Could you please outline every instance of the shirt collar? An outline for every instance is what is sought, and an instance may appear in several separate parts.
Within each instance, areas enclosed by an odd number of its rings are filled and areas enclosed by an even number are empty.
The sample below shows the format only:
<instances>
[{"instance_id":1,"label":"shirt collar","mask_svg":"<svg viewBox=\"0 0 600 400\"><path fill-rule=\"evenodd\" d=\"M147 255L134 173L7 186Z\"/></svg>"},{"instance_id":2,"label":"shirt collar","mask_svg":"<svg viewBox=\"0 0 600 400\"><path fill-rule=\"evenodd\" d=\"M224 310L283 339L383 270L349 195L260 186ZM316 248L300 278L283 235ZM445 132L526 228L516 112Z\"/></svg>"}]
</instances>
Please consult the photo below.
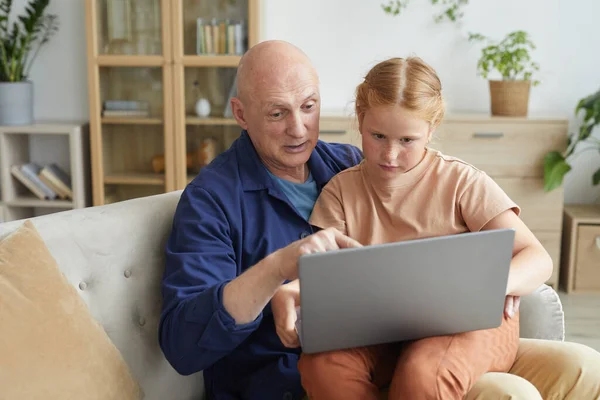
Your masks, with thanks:
<instances>
[{"instance_id":1,"label":"shirt collar","mask_svg":"<svg viewBox=\"0 0 600 400\"><path fill-rule=\"evenodd\" d=\"M268 189L276 189L274 182L260 159L252 142L246 130L243 130L237 143L236 150L236 157L238 161L242 187L244 191L254 191ZM308 166L317 185L319 192L336 173L330 166L325 163L321 154L318 144L312 153L308 161Z\"/></svg>"}]
</instances>

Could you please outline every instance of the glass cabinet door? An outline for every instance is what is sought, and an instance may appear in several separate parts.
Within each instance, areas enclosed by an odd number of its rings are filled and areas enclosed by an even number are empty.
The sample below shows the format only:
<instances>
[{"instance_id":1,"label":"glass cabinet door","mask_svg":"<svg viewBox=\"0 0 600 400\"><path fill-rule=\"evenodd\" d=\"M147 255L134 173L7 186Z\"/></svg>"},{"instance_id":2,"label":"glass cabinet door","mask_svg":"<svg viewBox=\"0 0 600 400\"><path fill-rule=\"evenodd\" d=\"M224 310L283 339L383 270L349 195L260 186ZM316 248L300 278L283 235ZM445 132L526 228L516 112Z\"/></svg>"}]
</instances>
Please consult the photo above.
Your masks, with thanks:
<instances>
[{"instance_id":1,"label":"glass cabinet door","mask_svg":"<svg viewBox=\"0 0 600 400\"><path fill-rule=\"evenodd\" d=\"M163 12L160 0L97 0L98 28L99 32L98 39L98 48L99 54L110 55L163 55L161 17Z\"/></svg>"},{"instance_id":2,"label":"glass cabinet door","mask_svg":"<svg viewBox=\"0 0 600 400\"><path fill-rule=\"evenodd\" d=\"M198 173L201 168L209 163L220 153L226 150L242 131L231 114L230 103L231 97L237 94L235 78L241 57L257 41L259 0L178 0L173 11L173 22L175 102L175 143L177 187L182 189Z\"/></svg>"}]
</instances>

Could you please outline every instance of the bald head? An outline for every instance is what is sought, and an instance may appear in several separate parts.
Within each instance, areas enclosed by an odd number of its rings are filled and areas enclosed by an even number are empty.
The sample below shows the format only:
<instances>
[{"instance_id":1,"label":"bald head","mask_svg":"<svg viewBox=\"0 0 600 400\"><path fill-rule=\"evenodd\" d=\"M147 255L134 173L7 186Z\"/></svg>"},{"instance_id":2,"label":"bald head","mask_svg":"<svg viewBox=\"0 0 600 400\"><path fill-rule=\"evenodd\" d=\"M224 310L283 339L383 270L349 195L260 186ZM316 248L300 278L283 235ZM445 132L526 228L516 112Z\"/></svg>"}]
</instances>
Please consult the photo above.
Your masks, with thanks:
<instances>
[{"instance_id":1,"label":"bald head","mask_svg":"<svg viewBox=\"0 0 600 400\"><path fill-rule=\"evenodd\" d=\"M237 72L237 84L238 96L243 102L248 100L263 89L275 88L285 90L289 85L293 85L296 79L313 79L318 85L318 76L310 60L305 53L295 46L287 42L274 40L262 42L252 47L241 59Z\"/></svg>"}]
</instances>

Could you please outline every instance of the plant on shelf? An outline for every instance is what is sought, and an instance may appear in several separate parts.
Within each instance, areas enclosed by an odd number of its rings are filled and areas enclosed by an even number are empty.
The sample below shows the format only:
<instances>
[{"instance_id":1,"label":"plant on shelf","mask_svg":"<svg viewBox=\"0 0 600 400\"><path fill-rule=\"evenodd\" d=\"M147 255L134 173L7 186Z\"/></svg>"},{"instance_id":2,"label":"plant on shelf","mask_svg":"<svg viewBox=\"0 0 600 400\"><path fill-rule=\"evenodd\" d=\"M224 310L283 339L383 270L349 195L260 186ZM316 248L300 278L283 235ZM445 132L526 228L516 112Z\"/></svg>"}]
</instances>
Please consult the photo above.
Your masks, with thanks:
<instances>
[{"instance_id":1,"label":"plant on shelf","mask_svg":"<svg viewBox=\"0 0 600 400\"><path fill-rule=\"evenodd\" d=\"M33 93L32 84L28 80L30 70L42 46L46 44L58 30L58 16L45 12L51 0L30 0L26 7L23 15L19 15L11 26L9 18L13 4L13 0L0 0L0 84L0 100L4 104L13 103L10 114L0 112L0 124L17 125L32 122ZM22 103L16 104L17 99L23 99Z\"/></svg>"},{"instance_id":2,"label":"plant on shelf","mask_svg":"<svg viewBox=\"0 0 600 400\"><path fill-rule=\"evenodd\" d=\"M433 6L442 6L442 12L435 15L435 21L439 23L446 19L450 21L455 22L463 17L462 8L468 4L469 0L430 0ZM404 8L406 8L410 0L388 0L387 3L381 4L381 6L385 13L394 16L399 15Z\"/></svg>"},{"instance_id":3,"label":"plant on shelf","mask_svg":"<svg viewBox=\"0 0 600 400\"><path fill-rule=\"evenodd\" d=\"M582 99L578 103L575 109L575 115L578 115L581 111L585 112L578 134L570 136L567 147L564 153L556 151L549 152L544 159L544 189L547 191L552 191L561 185L564 177L572 168L570 161L577 155L589 150L600 151L600 140L592 136L593 131L596 126L600 125L600 89L597 92ZM592 176L592 184L597 186L600 182L600 168ZM578 144L585 142L592 145L581 149Z\"/></svg>"},{"instance_id":4,"label":"plant on shelf","mask_svg":"<svg viewBox=\"0 0 600 400\"><path fill-rule=\"evenodd\" d=\"M492 115L523 116L527 115L530 90L531 86L537 86L540 81L532 79L534 74L539 71L539 63L532 61L531 52L537 48L526 31L519 30L507 34L501 41L496 42L480 34L469 34L469 42L487 42L486 46L482 48L480 57L477 63L477 70L478 74L489 81ZM502 79L498 80L488 79L489 75L494 71L498 72Z\"/></svg>"}]
</instances>

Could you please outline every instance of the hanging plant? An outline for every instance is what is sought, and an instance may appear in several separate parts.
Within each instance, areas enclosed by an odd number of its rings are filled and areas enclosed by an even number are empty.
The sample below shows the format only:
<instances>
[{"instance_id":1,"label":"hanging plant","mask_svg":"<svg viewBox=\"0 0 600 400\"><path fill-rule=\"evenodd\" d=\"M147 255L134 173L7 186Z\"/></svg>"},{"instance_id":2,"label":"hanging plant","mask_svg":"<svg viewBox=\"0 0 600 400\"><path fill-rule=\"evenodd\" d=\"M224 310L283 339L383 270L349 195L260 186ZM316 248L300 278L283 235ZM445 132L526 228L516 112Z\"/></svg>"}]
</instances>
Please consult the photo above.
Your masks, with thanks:
<instances>
[{"instance_id":1,"label":"hanging plant","mask_svg":"<svg viewBox=\"0 0 600 400\"><path fill-rule=\"evenodd\" d=\"M442 11L436 14L434 18L437 23L441 22L446 19L450 21L455 22L462 18L464 14L462 11L463 7L468 4L469 0L430 0L432 5L442 9ZM400 14L404 8L406 8L410 0L388 0L388 2L380 5L385 13L394 16L396 16Z\"/></svg>"}]
</instances>

